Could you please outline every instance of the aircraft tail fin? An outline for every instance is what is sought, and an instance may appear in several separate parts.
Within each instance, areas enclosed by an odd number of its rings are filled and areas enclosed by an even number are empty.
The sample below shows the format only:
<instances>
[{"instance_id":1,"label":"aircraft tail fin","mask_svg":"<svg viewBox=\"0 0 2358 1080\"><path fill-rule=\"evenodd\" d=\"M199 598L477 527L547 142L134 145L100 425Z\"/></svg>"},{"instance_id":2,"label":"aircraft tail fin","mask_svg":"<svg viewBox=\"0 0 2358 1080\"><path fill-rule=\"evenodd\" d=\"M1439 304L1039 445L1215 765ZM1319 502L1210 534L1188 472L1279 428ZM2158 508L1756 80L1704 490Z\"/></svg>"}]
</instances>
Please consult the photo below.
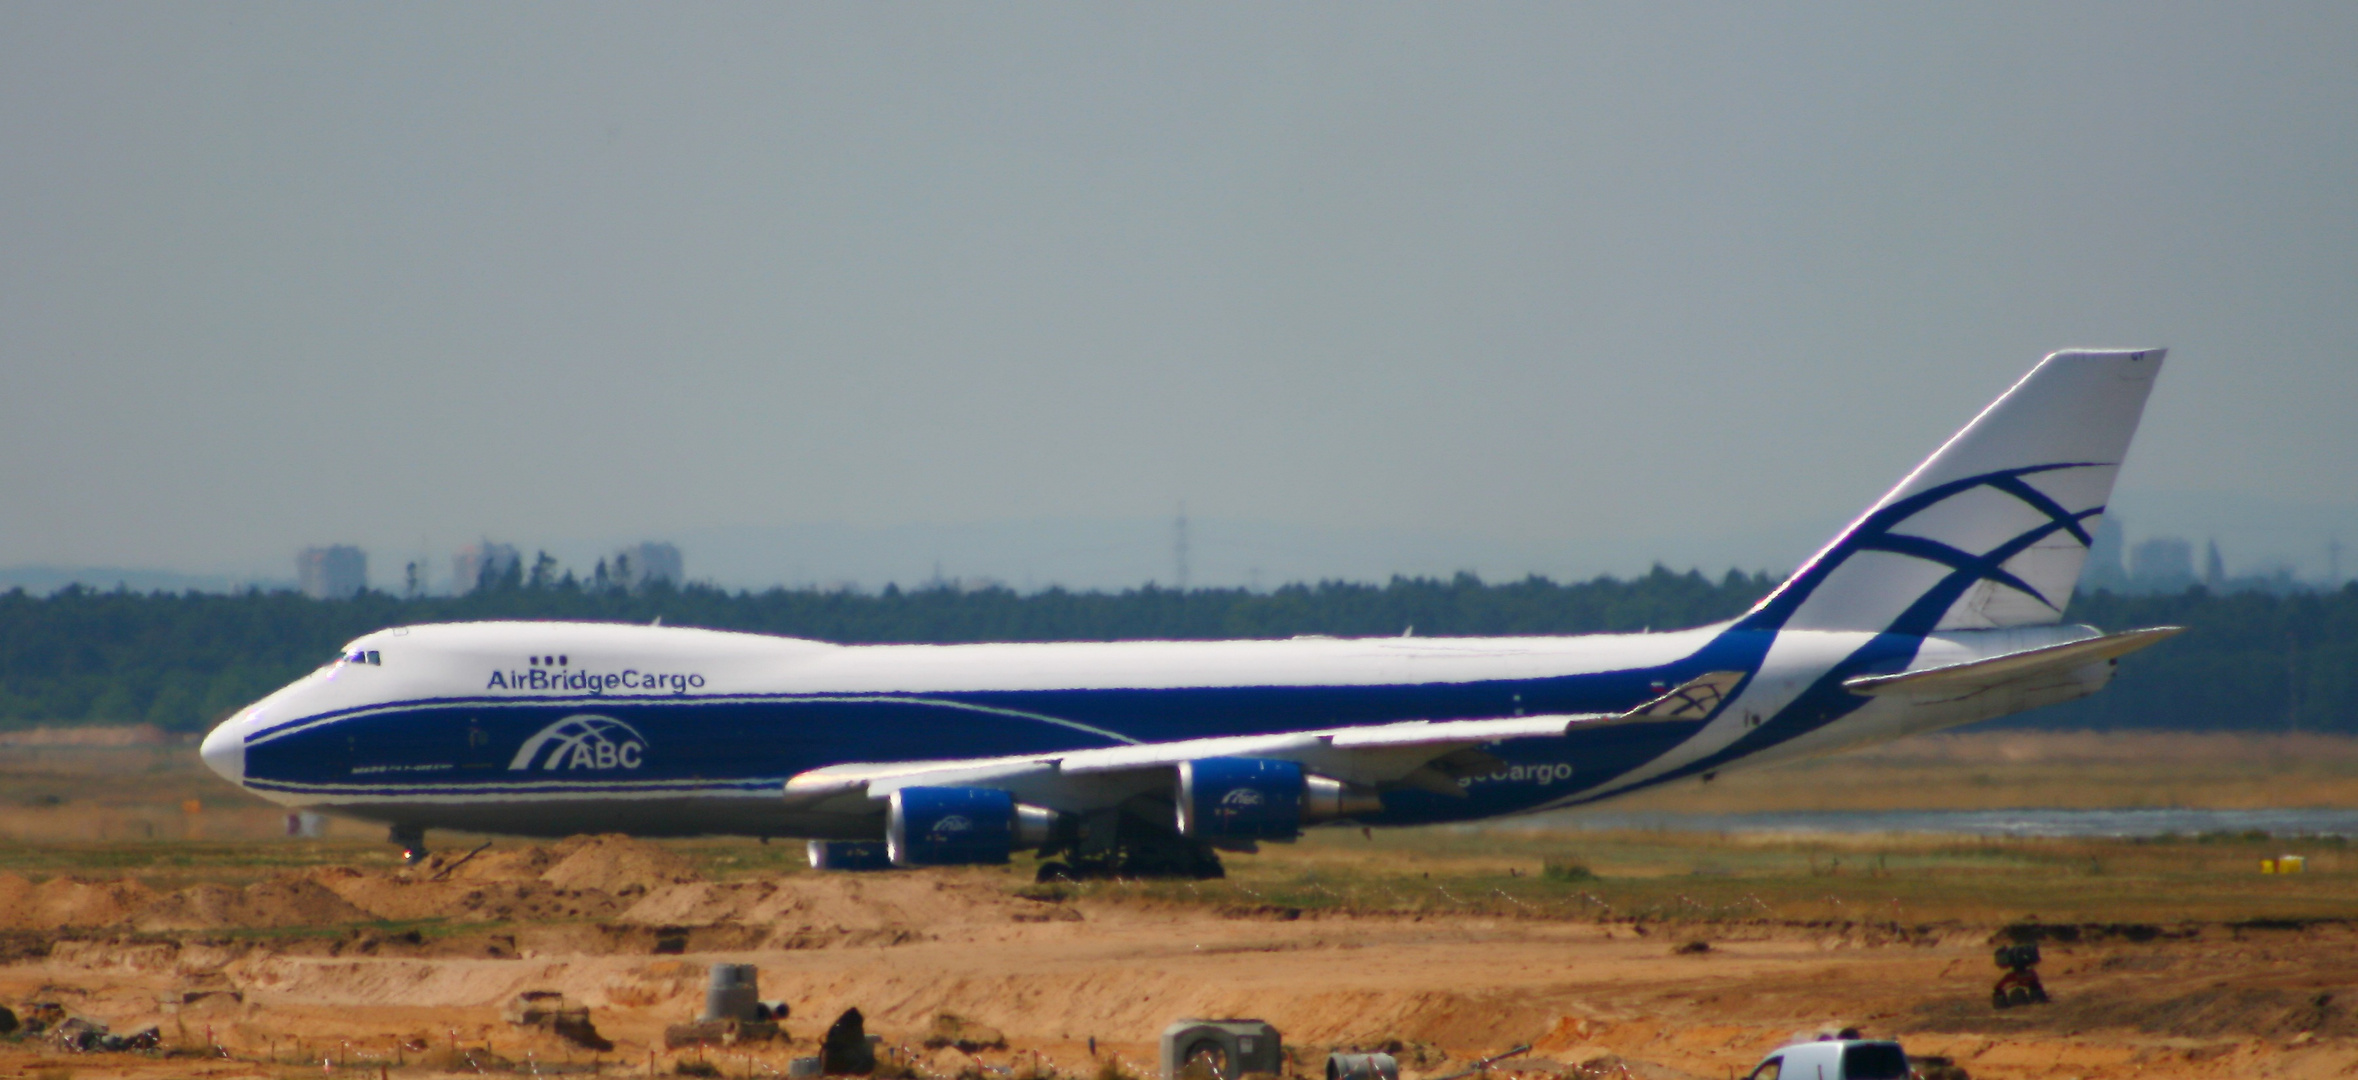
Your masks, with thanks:
<instances>
[{"instance_id":1,"label":"aircraft tail fin","mask_svg":"<svg viewBox=\"0 0 2358 1080\"><path fill-rule=\"evenodd\" d=\"M2060 621L2166 350L2066 350L2049 355L1744 617L1755 628L1834 629L1910 633L2052 624Z\"/></svg>"}]
</instances>

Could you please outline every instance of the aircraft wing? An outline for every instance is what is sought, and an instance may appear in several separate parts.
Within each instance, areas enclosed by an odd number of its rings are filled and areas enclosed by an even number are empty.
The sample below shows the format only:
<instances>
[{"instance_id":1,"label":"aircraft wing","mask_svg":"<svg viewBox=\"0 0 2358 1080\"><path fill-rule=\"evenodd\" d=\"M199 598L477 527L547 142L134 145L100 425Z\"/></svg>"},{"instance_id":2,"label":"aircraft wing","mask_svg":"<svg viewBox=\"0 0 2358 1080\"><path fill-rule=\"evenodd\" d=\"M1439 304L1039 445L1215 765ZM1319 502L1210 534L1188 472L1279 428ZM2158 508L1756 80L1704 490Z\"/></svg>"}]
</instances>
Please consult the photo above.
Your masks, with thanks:
<instances>
[{"instance_id":1,"label":"aircraft wing","mask_svg":"<svg viewBox=\"0 0 2358 1080\"><path fill-rule=\"evenodd\" d=\"M834 813L881 812L882 802L900 787L956 786L1004 789L1026 802L1072 812L1105 808L1134 796L1171 791L1179 764L1209 758L1254 758L1297 762L1305 772L1376 791L1412 788L1462 798L1459 779L1505 767L1481 747L1508 739L1560 736L1579 726L1706 719L1743 678L1743 672L1713 672L1699 677L1625 713L1567 714L1440 721L1412 721L1285 733L1200 738L1014 757L941 761L839 764L798 774L785 782L783 796L793 808Z\"/></svg>"},{"instance_id":2,"label":"aircraft wing","mask_svg":"<svg viewBox=\"0 0 2358 1080\"><path fill-rule=\"evenodd\" d=\"M2184 627L2158 627L2130 631L1974 661L1893 674L1852 677L1844 682L1845 689L1864 696L1899 696L1921 700L1956 700L1994 691L2036 686L2064 677L2088 665L2110 661L2150 646L2184 631Z\"/></svg>"}]
</instances>

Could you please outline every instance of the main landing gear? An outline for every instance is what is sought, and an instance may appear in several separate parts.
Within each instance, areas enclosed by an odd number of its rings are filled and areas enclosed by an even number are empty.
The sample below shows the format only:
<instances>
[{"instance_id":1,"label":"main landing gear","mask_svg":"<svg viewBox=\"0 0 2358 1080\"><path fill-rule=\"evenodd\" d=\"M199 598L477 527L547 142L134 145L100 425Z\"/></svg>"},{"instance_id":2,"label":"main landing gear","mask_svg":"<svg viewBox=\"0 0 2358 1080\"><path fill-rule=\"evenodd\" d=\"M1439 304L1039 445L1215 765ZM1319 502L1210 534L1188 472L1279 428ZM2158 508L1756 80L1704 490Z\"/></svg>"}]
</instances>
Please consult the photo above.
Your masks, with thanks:
<instances>
[{"instance_id":1,"label":"main landing gear","mask_svg":"<svg viewBox=\"0 0 2358 1080\"><path fill-rule=\"evenodd\" d=\"M1180 836L1166 827L1120 811L1108 811L1090 815L1083 823L1077 839L1039 849L1041 858L1056 860L1041 863L1035 879L1043 883L1116 878L1176 878L1202 880L1223 878L1226 873L1215 850L1204 842Z\"/></svg>"}]
</instances>

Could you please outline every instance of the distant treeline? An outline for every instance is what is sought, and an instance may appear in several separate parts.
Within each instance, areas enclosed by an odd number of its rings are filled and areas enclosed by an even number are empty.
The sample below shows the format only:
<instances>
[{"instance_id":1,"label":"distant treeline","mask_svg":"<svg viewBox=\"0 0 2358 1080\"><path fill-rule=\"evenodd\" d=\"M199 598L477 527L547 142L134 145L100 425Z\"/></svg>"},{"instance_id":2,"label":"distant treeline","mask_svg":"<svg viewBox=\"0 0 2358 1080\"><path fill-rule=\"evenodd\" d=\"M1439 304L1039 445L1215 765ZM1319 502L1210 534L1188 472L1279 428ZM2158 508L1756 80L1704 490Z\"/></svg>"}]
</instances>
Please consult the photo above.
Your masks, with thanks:
<instances>
[{"instance_id":1,"label":"distant treeline","mask_svg":"<svg viewBox=\"0 0 2358 1080\"><path fill-rule=\"evenodd\" d=\"M2175 595L2120 596L2104 591L2076 596L2067 613L2069 619L2111 630L2168 625L2188 626L2187 632L2122 660L2112 686L2090 698L2022 715L2003 723L2051 729L2161 728L2183 730L2316 731L2358 734L2358 582L2334 592L2283 595L2255 592L2214 595L2199 586Z\"/></svg>"},{"instance_id":2,"label":"distant treeline","mask_svg":"<svg viewBox=\"0 0 2358 1080\"><path fill-rule=\"evenodd\" d=\"M538 566L459 597L398 598L377 592L326 602L287 592L147 594L72 587L47 596L0 593L0 725L145 722L195 732L326 660L349 639L389 625L485 619L597 620L748 630L846 643L1252 638L1280 638L1300 634L1458 636L1638 631L1699 625L1738 615L1776 584L1774 577L1732 571L1718 579L1659 568L1640 578L1561 583L1538 577L1492 584L1465 573L1451 579L1397 578L1385 585L1332 582L1270 590L1141 588L1120 593L888 587L880 592L775 589L734 593L703 586L630 591L584 584ZM2015 720L2036 726L2358 731L2358 585L2332 594L2135 597L2099 593L2078 598L2070 616L2111 629L2178 623L2194 631L2126 661L2116 687L2095 698Z\"/></svg>"}]
</instances>

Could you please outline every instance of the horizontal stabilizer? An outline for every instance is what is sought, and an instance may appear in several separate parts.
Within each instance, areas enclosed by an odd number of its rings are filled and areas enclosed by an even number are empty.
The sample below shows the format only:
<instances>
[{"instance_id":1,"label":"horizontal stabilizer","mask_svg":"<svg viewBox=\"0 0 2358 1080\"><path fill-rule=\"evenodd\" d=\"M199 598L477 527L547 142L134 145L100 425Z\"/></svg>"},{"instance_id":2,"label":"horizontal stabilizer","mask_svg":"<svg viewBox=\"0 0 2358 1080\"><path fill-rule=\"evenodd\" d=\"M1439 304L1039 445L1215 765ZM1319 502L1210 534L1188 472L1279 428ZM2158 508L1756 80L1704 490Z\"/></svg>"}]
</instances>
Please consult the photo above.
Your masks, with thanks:
<instances>
[{"instance_id":1,"label":"horizontal stabilizer","mask_svg":"<svg viewBox=\"0 0 2358 1080\"><path fill-rule=\"evenodd\" d=\"M1845 689L1864 696L1923 696L1954 697L2063 672L2136 652L2184 631L2184 627L2159 627L2137 630L1957 664L1894 674L1852 677L1844 682Z\"/></svg>"}]
</instances>

